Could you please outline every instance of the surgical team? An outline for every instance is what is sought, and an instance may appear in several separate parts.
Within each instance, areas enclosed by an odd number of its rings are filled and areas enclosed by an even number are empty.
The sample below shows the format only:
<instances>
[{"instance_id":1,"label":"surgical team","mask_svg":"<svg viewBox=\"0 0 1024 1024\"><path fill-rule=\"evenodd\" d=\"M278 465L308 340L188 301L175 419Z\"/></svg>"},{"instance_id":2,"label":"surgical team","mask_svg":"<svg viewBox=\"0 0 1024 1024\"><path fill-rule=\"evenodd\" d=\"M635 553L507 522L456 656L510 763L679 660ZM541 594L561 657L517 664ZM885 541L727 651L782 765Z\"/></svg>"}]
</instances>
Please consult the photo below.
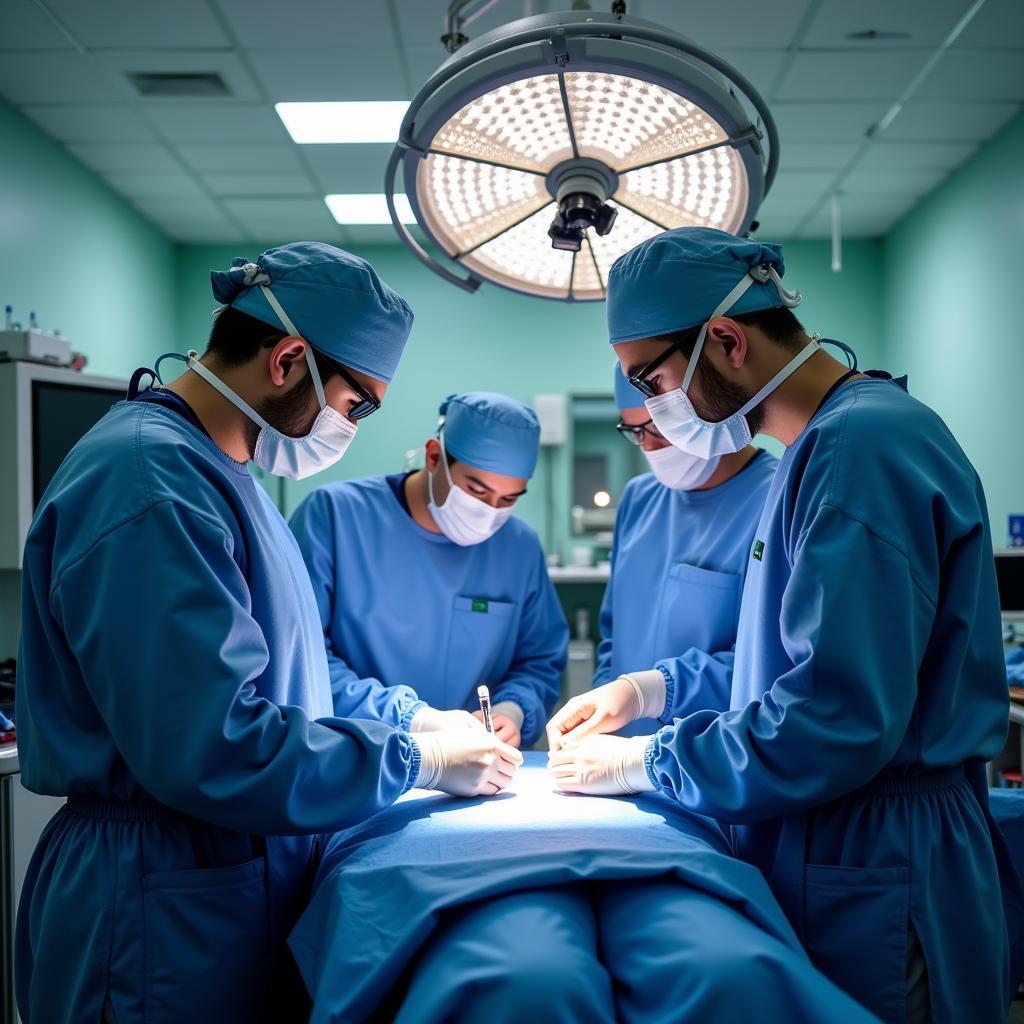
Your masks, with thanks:
<instances>
[{"instance_id":1,"label":"surgical team","mask_svg":"<svg viewBox=\"0 0 1024 1024\"><path fill-rule=\"evenodd\" d=\"M546 737L551 785L582 797L655 793L726 828L736 857L760 870L809 959L800 985L779 974L763 982L765 1020L820 1019L817 998L836 987L835 1021L1002 1022L1024 968L1024 894L989 813L983 764L1002 750L1007 720L1006 674L987 510L978 476L942 420L885 371L860 369L849 346L804 331L779 246L704 228L675 228L642 243L615 262L607 281L608 353L594 338L594 355L613 379L621 435L640 448L652 472L631 480L619 502L593 689L556 709L569 635L537 535L513 512L536 470L541 427L532 409L505 395L479 390L446 396L425 431L423 469L320 486L285 522L247 466L299 480L335 465L381 405L413 326L413 310L364 260L321 242L284 245L210 274L218 309L204 354L170 355L134 374L128 395L73 448L39 503L25 547L17 712L23 781L34 791L68 798L39 840L17 920L16 993L24 1022L134 1021L209 1020L194 986L202 961L226 952L217 978L224 1002L270 978L266 1019L293 1020L305 997L285 941L307 902L328 837L382 811L413 787L488 799L510 786L528 748ZM619 952L599 952L616 1007L607 1020L674 1021L666 978L701 960L700 924L672 914L672 893L653 886L617 909ZM568 889L535 908L522 893L430 956L457 955L467 979L517 968L502 929L519 927L546 956L592 912ZM413 1020L516 1020L516 1008L483 1001L472 985L435 1013L426 981ZM551 1020L598 1019L589 969L580 966L552 998ZM483 726L478 683L490 686L494 732ZM785 446L780 460L750 443L761 432ZM159 377L165 358L185 363L170 384Z\"/></svg>"}]
</instances>

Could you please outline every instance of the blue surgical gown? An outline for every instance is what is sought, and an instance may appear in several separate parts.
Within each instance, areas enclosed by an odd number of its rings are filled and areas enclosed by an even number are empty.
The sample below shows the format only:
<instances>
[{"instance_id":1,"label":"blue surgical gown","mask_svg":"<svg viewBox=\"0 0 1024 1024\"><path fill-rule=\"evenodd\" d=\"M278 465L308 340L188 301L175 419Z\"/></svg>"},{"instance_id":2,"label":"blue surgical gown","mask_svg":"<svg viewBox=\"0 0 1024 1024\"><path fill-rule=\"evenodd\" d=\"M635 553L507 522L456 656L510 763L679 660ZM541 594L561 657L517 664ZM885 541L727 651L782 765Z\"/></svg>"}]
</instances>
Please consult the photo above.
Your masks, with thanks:
<instances>
[{"instance_id":1,"label":"blue surgical gown","mask_svg":"<svg viewBox=\"0 0 1024 1024\"><path fill-rule=\"evenodd\" d=\"M460 546L419 526L400 502L387 477L377 477L328 485L312 493L298 508L290 522L309 570L325 637L335 711L338 715L376 719L404 728L424 702L441 709L479 710L476 686L485 682L492 690L492 702L512 701L523 710L522 743L530 746L540 735L557 698L566 657L568 628L547 572L543 551L534 530L514 516L492 537L478 545Z\"/></svg>"},{"instance_id":2,"label":"blue surgical gown","mask_svg":"<svg viewBox=\"0 0 1024 1024\"><path fill-rule=\"evenodd\" d=\"M739 625L730 711L694 713L663 731L648 748L649 770L659 786L690 808L734 823L739 852L762 869L817 966L884 1020L903 1020L908 921L918 934L927 963L935 1023L1004 1021L1010 992L1019 978L1008 958L1008 921L1001 904L1001 879L1018 907L1019 884L988 816L982 764L1002 749L1007 729L1008 706L991 538L982 486L970 463L938 416L891 380L857 379L831 394L783 457L751 549Z\"/></svg>"},{"instance_id":3,"label":"blue surgical gown","mask_svg":"<svg viewBox=\"0 0 1024 1024\"><path fill-rule=\"evenodd\" d=\"M37 793L70 797L46 829L33 856L19 907L16 974L19 1009L26 1024L99 1021L107 997L118 1021L261 1020L274 1010L291 1020L283 991L284 939L302 904L322 834L358 822L393 802L415 777L417 755L409 737L378 723L345 722L332 716L328 671L315 601L299 552L283 519L248 472L173 409L144 400L119 403L78 443L56 473L37 510L25 545L17 717L23 783Z\"/></svg>"},{"instance_id":4,"label":"blue surgical gown","mask_svg":"<svg viewBox=\"0 0 1024 1024\"><path fill-rule=\"evenodd\" d=\"M604 684L626 672L649 669L659 662L668 679L671 695L663 721L703 708L726 709L729 703L732 661L742 587L754 532L779 460L761 450L740 472L721 485L706 491L673 491L648 474L632 479L625 489L617 512L611 560L611 573L600 613L601 640L593 686ZM643 718L620 731L627 735L648 735L661 727L659 722Z\"/></svg>"}]
</instances>

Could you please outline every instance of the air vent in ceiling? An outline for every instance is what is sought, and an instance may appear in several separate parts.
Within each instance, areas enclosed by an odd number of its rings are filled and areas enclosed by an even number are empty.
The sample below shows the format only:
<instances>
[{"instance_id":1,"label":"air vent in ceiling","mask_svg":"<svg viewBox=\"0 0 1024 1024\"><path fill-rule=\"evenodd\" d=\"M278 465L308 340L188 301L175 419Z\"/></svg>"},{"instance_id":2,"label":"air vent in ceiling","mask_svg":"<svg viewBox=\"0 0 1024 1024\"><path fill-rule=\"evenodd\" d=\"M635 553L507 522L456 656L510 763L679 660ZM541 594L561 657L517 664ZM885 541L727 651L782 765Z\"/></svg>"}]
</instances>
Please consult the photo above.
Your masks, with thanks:
<instances>
[{"instance_id":1,"label":"air vent in ceiling","mask_svg":"<svg viewBox=\"0 0 1024 1024\"><path fill-rule=\"evenodd\" d=\"M899 41L908 40L912 38L910 33L899 31L891 31L872 29L846 33L845 38L855 41Z\"/></svg>"},{"instance_id":2,"label":"air vent in ceiling","mask_svg":"<svg viewBox=\"0 0 1024 1024\"><path fill-rule=\"evenodd\" d=\"M145 72L128 72L127 76L139 93L145 96L183 97L210 96L222 97L232 95L222 77L217 72L187 72L183 73Z\"/></svg>"}]
</instances>

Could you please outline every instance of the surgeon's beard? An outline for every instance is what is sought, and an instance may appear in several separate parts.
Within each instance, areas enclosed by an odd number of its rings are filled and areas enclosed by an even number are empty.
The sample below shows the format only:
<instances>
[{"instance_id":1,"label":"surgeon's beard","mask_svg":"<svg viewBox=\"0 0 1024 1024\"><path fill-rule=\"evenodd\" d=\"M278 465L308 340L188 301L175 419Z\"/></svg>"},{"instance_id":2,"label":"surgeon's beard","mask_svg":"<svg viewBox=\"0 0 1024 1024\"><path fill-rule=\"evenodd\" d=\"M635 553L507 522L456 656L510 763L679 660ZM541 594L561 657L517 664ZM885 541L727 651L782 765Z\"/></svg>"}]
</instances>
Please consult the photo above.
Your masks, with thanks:
<instances>
[{"instance_id":1,"label":"surgeon's beard","mask_svg":"<svg viewBox=\"0 0 1024 1024\"><path fill-rule=\"evenodd\" d=\"M256 405L256 410L264 420L283 434L293 437L305 437L310 431L320 411L311 376L307 374L293 388L281 395L270 395ZM246 425L246 440L250 453L254 453L260 426L248 419Z\"/></svg>"},{"instance_id":2,"label":"surgeon's beard","mask_svg":"<svg viewBox=\"0 0 1024 1024\"><path fill-rule=\"evenodd\" d=\"M695 412L706 422L720 422L732 415L746 403L751 396L740 386L728 380L717 371L709 360L705 351L701 353L695 378L699 381L700 396L694 395L692 385L688 394ZM751 437L759 433L764 421L764 411L762 403L745 415L750 428Z\"/></svg>"}]
</instances>

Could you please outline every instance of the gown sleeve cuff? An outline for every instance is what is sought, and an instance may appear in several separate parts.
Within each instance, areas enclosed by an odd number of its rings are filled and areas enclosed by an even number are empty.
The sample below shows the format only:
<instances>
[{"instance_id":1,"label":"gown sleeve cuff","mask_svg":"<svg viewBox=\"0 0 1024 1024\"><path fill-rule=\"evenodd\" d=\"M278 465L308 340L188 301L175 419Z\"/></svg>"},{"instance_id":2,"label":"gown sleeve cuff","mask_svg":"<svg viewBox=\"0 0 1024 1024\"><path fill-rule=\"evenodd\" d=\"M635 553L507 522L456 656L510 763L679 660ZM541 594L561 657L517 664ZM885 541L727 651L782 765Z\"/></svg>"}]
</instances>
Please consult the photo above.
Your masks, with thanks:
<instances>
[{"instance_id":1,"label":"gown sleeve cuff","mask_svg":"<svg viewBox=\"0 0 1024 1024\"><path fill-rule=\"evenodd\" d=\"M422 756L419 744L412 736L408 736L411 750L411 759L409 767L409 773L407 781L402 791L403 794L414 788L417 782L419 776L422 760Z\"/></svg>"},{"instance_id":2,"label":"gown sleeve cuff","mask_svg":"<svg viewBox=\"0 0 1024 1024\"><path fill-rule=\"evenodd\" d=\"M412 720L421 709L427 706L427 702L420 700L415 700L409 706L402 715L399 724L400 728L409 733Z\"/></svg>"},{"instance_id":3,"label":"gown sleeve cuff","mask_svg":"<svg viewBox=\"0 0 1024 1024\"><path fill-rule=\"evenodd\" d=\"M675 701L676 681L674 676L664 664L659 664L655 667L664 675L666 696L664 709L657 719L664 724L669 724L674 717Z\"/></svg>"},{"instance_id":4,"label":"gown sleeve cuff","mask_svg":"<svg viewBox=\"0 0 1024 1024\"><path fill-rule=\"evenodd\" d=\"M655 791L659 791L663 788L659 782L653 764L656 754L657 735L650 738L645 749L643 761L646 774Z\"/></svg>"}]
</instances>

